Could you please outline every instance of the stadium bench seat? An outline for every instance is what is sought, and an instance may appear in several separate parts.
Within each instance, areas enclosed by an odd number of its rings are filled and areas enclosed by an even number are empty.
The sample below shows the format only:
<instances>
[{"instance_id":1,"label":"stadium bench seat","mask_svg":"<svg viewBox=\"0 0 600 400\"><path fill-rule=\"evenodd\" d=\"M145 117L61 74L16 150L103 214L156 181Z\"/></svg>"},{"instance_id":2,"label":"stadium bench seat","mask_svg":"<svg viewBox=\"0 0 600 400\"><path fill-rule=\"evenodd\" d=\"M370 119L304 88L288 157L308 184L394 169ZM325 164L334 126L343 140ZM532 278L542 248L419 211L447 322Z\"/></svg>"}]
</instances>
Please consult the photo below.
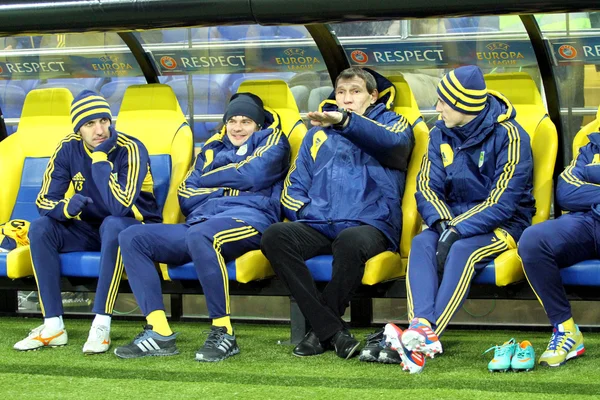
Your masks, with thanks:
<instances>
[{"instance_id":1,"label":"stadium bench seat","mask_svg":"<svg viewBox=\"0 0 600 400\"><path fill-rule=\"evenodd\" d=\"M25 100L17 132L0 142L0 196L0 224L12 219L23 219L31 221L39 217L35 202L42 183L42 177L49 159L56 149L58 144L72 129L70 114L70 107L73 97L70 91L64 88L30 90ZM32 275L29 246L24 246L7 253L0 253L0 275L14 279Z\"/></svg>"},{"instance_id":2,"label":"stadium bench seat","mask_svg":"<svg viewBox=\"0 0 600 400\"><path fill-rule=\"evenodd\" d=\"M283 131L287 136L291 146L293 160L296 156L303 138L307 130L301 119L295 100L287 84L282 80L246 80L239 86L239 92L248 92L258 95L263 101L265 107L276 112L280 119ZM230 281L234 280L241 283L245 283L273 276L274 273L269 263L260 250L255 250L247 253L226 265ZM197 280L197 274L192 262L181 266L169 265L168 268L162 268L164 280Z\"/></svg>"},{"instance_id":3,"label":"stadium bench seat","mask_svg":"<svg viewBox=\"0 0 600 400\"><path fill-rule=\"evenodd\" d=\"M517 112L516 120L530 136L534 164L533 195L536 201L536 212L531 223L535 224L547 220L550 216L551 205L553 196L553 174L558 146L557 132L554 123L550 120L544 107L540 93L533 79L526 73L503 73L484 75L488 89L498 91L510 100ZM525 279L521 262L517 255L517 249L511 249L498 256L495 260L484 268L475 278L474 283L483 284L493 284L499 286L504 286Z\"/></svg>"},{"instance_id":4,"label":"stadium bench seat","mask_svg":"<svg viewBox=\"0 0 600 400\"><path fill-rule=\"evenodd\" d=\"M585 286L600 286L600 260L595 259L583 261L566 268L562 268L560 272L562 280L564 285ZM579 148L589 143L588 134L600 131L600 106L596 115L596 119L585 126L578 132L573 141L573 158L579 153Z\"/></svg>"},{"instance_id":5,"label":"stadium bench seat","mask_svg":"<svg viewBox=\"0 0 600 400\"><path fill-rule=\"evenodd\" d=\"M416 185L416 178L420 167L421 161L426 149L428 134L428 129L420 114L416 101L408 84L402 76L394 76L388 78L395 86L393 106L394 111L405 116L413 128L416 143L412 153L406 177L406 183L402 203L403 222L399 252L386 251L368 260L365 265L365 269L362 280L363 285L374 285L381 282L405 276L411 241L414 236L420 232L422 222L417 210L415 197ZM324 255L315 257L307 261L307 265L315 281L330 281L332 276L332 255Z\"/></svg>"},{"instance_id":6,"label":"stadium bench seat","mask_svg":"<svg viewBox=\"0 0 600 400\"><path fill-rule=\"evenodd\" d=\"M116 126L117 130L139 139L146 147L150 156L151 167L154 183L154 192L157 202L162 209L163 223L177 223L183 220L178 204L177 189L190 167L193 155L193 140L192 133L179 106L177 99L172 89L164 84L130 85L125 92ZM74 252L60 254L62 276L95 278L99 277L100 261L100 252Z\"/></svg>"}]
</instances>

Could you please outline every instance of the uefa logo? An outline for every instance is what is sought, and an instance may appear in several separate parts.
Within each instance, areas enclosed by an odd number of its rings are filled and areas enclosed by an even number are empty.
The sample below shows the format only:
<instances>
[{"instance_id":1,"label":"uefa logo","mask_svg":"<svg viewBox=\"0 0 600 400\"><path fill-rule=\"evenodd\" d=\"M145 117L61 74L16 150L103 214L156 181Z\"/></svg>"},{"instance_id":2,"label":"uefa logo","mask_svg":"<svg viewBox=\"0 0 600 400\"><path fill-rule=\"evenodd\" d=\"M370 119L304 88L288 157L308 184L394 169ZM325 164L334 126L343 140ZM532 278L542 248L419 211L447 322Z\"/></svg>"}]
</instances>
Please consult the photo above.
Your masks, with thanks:
<instances>
[{"instance_id":1,"label":"uefa logo","mask_svg":"<svg viewBox=\"0 0 600 400\"><path fill-rule=\"evenodd\" d=\"M360 50L356 50L351 53L351 59L355 62L359 64L364 64L368 62L368 55L364 52Z\"/></svg>"},{"instance_id":2,"label":"uefa logo","mask_svg":"<svg viewBox=\"0 0 600 400\"><path fill-rule=\"evenodd\" d=\"M175 59L169 56L162 56L160 60L160 64L165 68L171 70L177 68L177 63Z\"/></svg>"},{"instance_id":3,"label":"uefa logo","mask_svg":"<svg viewBox=\"0 0 600 400\"><path fill-rule=\"evenodd\" d=\"M566 44L559 47L558 51L561 57L562 57L569 60L574 59L577 55L578 54L576 48L570 45Z\"/></svg>"}]
</instances>

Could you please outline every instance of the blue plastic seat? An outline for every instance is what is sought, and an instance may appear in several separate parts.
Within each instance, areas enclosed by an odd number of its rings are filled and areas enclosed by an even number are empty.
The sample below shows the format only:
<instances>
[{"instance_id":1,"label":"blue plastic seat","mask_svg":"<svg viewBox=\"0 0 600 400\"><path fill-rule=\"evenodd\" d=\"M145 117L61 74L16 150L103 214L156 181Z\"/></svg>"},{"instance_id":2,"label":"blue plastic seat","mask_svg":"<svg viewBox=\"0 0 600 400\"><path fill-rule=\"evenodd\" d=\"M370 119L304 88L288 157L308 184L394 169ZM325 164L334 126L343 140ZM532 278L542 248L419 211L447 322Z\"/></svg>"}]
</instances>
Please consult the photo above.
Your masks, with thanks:
<instances>
[{"instance_id":1,"label":"blue plastic seat","mask_svg":"<svg viewBox=\"0 0 600 400\"><path fill-rule=\"evenodd\" d=\"M49 81L45 83L40 84L36 87L37 89L58 88L65 88L69 90L75 98L81 91L89 89L85 85L81 83L77 80L61 80L56 82Z\"/></svg>"},{"instance_id":2,"label":"blue plastic seat","mask_svg":"<svg viewBox=\"0 0 600 400\"><path fill-rule=\"evenodd\" d=\"M294 72L281 72L279 73L246 73L242 76L234 81L231 85L230 90L231 93L237 93L238 89L242 82L249 80L267 80L280 79L285 81L289 81L295 74Z\"/></svg>"}]
</instances>

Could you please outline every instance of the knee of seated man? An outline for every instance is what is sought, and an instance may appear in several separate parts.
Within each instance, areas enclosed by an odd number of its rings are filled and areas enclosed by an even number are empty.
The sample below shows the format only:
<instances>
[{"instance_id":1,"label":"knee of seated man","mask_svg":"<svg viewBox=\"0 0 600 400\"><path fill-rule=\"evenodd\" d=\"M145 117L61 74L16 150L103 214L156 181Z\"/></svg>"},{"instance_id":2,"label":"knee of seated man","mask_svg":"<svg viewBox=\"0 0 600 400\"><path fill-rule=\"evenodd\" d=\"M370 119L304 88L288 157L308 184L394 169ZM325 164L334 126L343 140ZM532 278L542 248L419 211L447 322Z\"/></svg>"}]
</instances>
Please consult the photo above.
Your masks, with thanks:
<instances>
[{"instance_id":1,"label":"knee of seated man","mask_svg":"<svg viewBox=\"0 0 600 400\"><path fill-rule=\"evenodd\" d=\"M261 249L269 248L271 246L276 245L282 241L288 241L285 239L287 231L287 225L292 224L290 223L279 222L269 226L262 234L261 241Z\"/></svg>"},{"instance_id":2,"label":"knee of seated man","mask_svg":"<svg viewBox=\"0 0 600 400\"><path fill-rule=\"evenodd\" d=\"M124 229L130 225L125 222L125 220L123 217L113 216L108 216L104 218L104 219L101 225L100 230L102 236L107 235L111 237L116 237Z\"/></svg>"},{"instance_id":3,"label":"knee of seated man","mask_svg":"<svg viewBox=\"0 0 600 400\"><path fill-rule=\"evenodd\" d=\"M519 240L517 250L518 248L518 253L521 258L526 257L530 257L537 254L541 248L541 246L546 240L548 235L555 234L543 226L543 224L538 224L533 226L528 227L522 234Z\"/></svg>"},{"instance_id":4,"label":"knee of seated man","mask_svg":"<svg viewBox=\"0 0 600 400\"><path fill-rule=\"evenodd\" d=\"M37 240L47 240L48 234L54 229L55 225L60 223L60 222L50 217L44 216L32 221L28 232L28 236L31 242L35 242Z\"/></svg>"}]
</instances>

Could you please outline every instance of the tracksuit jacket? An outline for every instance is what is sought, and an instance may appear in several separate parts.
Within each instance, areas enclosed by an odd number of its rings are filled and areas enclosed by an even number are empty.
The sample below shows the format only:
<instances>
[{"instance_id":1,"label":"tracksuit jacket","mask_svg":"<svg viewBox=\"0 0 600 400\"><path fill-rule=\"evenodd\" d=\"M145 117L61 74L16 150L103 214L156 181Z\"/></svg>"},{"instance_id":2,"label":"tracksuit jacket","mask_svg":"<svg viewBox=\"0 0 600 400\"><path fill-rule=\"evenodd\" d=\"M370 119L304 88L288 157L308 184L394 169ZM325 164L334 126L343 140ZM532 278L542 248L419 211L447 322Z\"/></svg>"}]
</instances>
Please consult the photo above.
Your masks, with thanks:
<instances>
[{"instance_id":1,"label":"tracksuit jacket","mask_svg":"<svg viewBox=\"0 0 600 400\"><path fill-rule=\"evenodd\" d=\"M36 204L41 216L48 216L60 221L66 221L72 218L66 211L70 198L64 198L71 184L77 193L92 199L93 204L88 204L77 218L96 226L100 225L106 216L131 217L144 222L162 222L162 217L153 193L153 183L148 153L144 145L137 139L119 132L110 127L111 135L118 135L116 147L108 154L108 162L92 162L92 151L87 148L78 133L71 134L64 138L51 158L44 175L40 192L36 200Z\"/></svg>"},{"instance_id":2,"label":"tracksuit jacket","mask_svg":"<svg viewBox=\"0 0 600 400\"><path fill-rule=\"evenodd\" d=\"M590 142L585 146L581 147L579 154L563 172L559 177L556 194L558 203L561 209L576 212L587 212L591 209L596 217L600 218L600 137L600 133L596 132L588 135Z\"/></svg>"},{"instance_id":3,"label":"tracksuit jacket","mask_svg":"<svg viewBox=\"0 0 600 400\"><path fill-rule=\"evenodd\" d=\"M448 220L458 231L462 239L488 233L499 227L505 230L517 241L525 228L531 224L531 219L535 211L535 202L531 193L533 160L528 135L514 120L517 111L501 93L489 91L486 107L475 119L462 127L447 128L441 119L430 132L428 151L423 160L417 182L416 198L418 210L427 225L432 226L437 220Z\"/></svg>"},{"instance_id":4,"label":"tracksuit jacket","mask_svg":"<svg viewBox=\"0 0 600 400\"><path fill-rule=\"evenodd\" d=\"M404 191L405 173L414 142L412 127L404 117L389 110L395 94L395 88L386 78L372 72L377 80L380 99L362 115L351 113L348 125L341 131L332 127L314 127L307 132L295 161L286 180L281 200L285 217L292 221L305 223L331 239L335 238L344 229L365 224L379 229L389 240L391 250L395 251L398 247L402 222L401 201ZM333 95L321 105L323 111L337 111Z\"/></svg>"},{"instance_id":5,"label":"tracksuit jacket","mask_svg":"<svg viewBox=\"0 0 600 400\"><path fill-rule=\"evenodd\" d=\"M188 225L199 223L217 214L221 217L229 217L243 221L262 233L270 225L281 220L281 208L279 201L290 158L290 147L287 138L280 128L279 118L276 113L265 110L267 128L253 133L245 143L236 149L227 137L225 126L221 132L212 136L206 143L196 159L195 165L179 188L178 195L180 206Z\"/></svg>"}]
</instances>

